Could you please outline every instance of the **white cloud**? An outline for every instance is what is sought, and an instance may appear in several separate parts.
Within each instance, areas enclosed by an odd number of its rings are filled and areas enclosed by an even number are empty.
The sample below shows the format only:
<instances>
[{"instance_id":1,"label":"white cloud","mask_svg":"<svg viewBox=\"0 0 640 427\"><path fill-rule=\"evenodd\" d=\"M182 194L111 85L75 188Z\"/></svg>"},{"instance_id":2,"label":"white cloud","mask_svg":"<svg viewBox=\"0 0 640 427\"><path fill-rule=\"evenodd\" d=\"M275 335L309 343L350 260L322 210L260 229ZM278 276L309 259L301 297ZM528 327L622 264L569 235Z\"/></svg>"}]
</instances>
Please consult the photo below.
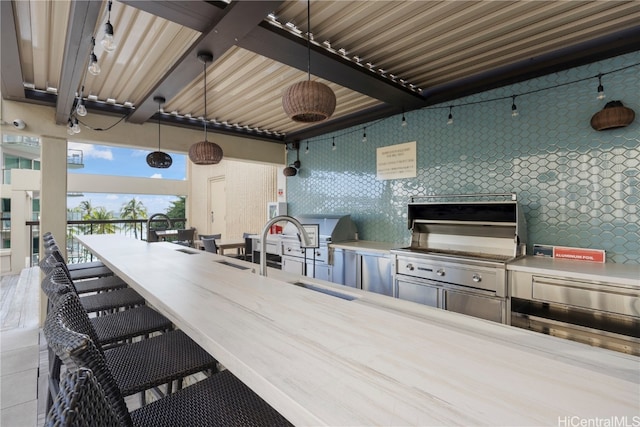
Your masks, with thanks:
<instances>
[{"instance_id":1,"label":"white cloud","mask_svg":"<svg viewBox=\"0 0 640 427\"><path fill-rule=\"evenodd\" d=\"M98 158L106 160L113 160L113 154L111 150L107 148L98 149L94 145L74 142L68 142L68 148L71 149L82 150L84 158Z\"/></svg>"},{"instance_id":2,"label":"white cloud","mask_svg":"<svg viewBox=\"0 0 640 427\"><path fill-rule=\"evenodd\" d=\"M107 196L106 194L106 199L109 200L118 200L119 198L119 196L114 194L108 194Z\"/></svg>"},{"instance_id":3,"label":"white cloud","mask_svg":"<svg viewBox=\"0 0 640 427\"><path fill-rule=\"evenodd\" d=\"M160 173L156 173L152 175L151 174L150 178L161 179L162 179L162 174Z\"/></svg>"}]
</instances>

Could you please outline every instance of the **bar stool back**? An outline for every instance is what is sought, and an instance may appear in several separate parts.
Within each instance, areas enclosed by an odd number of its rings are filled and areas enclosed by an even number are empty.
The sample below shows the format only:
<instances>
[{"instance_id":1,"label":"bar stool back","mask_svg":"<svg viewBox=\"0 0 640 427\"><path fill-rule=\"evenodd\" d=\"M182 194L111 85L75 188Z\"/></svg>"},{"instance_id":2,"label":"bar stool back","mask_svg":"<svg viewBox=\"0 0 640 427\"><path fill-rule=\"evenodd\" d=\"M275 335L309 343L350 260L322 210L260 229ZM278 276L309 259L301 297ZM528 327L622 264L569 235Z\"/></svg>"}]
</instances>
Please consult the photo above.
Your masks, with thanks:
<instances>
[{"instance_id":1,"label":"bar stool back","mask_svg":"<svg viewBox=\"0 0 640 427\"><path fill-rule=\"evenodd\" d=\"M60 383L60 390L55 400L47 413L44 425L46 427L74 427L78 426L111 427L119 425L117 416L109 404L102 388L91 371L84 367L74 371L68 371Z\"/></svg>"},{"instance_id":2,"label":"bar stool back","mask_svg":"<svg viewBox=\"0 0 640 427\"><path fill-rule=\"evenodd\" d=\"M87 406L96 407L98 414L102 414L105 400L111 408L119 424L123 426L138 426L173 427L179 425L189 426L193 425L230 427L291 426L289 422L250 389L228 371L223 371L129 413L119 388L105 360L87 336L73 331L66 327L63 315L52 312L45 323L44 332L49 344L63 361L69 371L74 372L84 367L91 370L102 389L104 398L103 402L96 401L92 404L87 400ZM46 425L57 425L48 421L58 419L60 413L64 414L73 409L73 403L70 399L61 397L55 410L50 411ZM79 425L102 425L100 419L96 420L89 419L89 423ZM65 382L60 390L61 394L67 393L68 388ZM87 381L82 384L89 388L96 386L93 382ZM89 392L91 397L100 398L102 394ZM81 399L85 395L78 395Z\"/></svg>"}]
</instances>

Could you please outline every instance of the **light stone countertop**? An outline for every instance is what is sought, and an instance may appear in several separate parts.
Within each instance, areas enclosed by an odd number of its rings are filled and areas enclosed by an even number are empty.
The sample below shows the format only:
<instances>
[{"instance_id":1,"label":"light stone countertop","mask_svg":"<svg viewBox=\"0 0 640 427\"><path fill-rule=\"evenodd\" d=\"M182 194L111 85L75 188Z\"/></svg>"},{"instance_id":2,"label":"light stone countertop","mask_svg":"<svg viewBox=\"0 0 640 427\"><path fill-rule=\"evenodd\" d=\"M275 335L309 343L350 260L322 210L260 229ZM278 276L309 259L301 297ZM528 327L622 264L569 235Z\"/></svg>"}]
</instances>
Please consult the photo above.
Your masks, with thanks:
<instances>
[{"instance_id":1,"label":"light stone countertop","mask_svg":"<svg viewBox=\"0 0 640 427\"><path fill-rule=\"evenodd\" d=\"M257 265L201 251L182 252L185 248L169 243L149 243L113 235L93 235L76 237L145 298L295 425L532 425L569 425L571 419L608 419L625 417L629 423L640 414L640 358L428 307L269 269L269 277L258 276ZM356 298L350 301L287 283L298 280L329 288ZM248 266L248 271L234 268L219 261Z\"/></svg>"},{"instance_id":2,"label":"light stone countertop","mask_svg":"<svg viewBox=\"0 0 640 427\"><path fill-rule=\"evenodd\" d=\"M527 256L507 264L507 270L519 271L536 274L566 277L571 279L604 282L606 283L629 286L640 288L640 264L601 263L571 260L532 256Z\"/></svg>"}]
</instances>

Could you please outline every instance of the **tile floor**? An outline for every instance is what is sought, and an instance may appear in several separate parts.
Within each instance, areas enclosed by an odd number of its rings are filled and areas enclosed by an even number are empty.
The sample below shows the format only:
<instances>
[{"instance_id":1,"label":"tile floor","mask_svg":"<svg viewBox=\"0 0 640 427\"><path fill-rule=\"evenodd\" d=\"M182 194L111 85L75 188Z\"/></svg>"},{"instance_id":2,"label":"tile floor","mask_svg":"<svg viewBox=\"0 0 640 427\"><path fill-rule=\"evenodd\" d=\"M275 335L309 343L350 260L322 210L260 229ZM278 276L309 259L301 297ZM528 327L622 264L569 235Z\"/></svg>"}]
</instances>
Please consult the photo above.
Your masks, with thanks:
<instances>
[{"instance_id":1,"label":"tile floor","mask_svg":"<svg viewBox=\"0 0 640 427\"><path fill-rule=\"evenodd\" d=\"M17 427L41 425L44 420L44 406L41 398L39 406L38 392L44 388L40 385L39 372L41 368L40 355L42 350L39 321L39 268L35 268L26 269L18 276L2 276L0 288L2 299L0 342L0 425L4 427ZM46 385L46 375L44 380Z\"/></svg>"}]
</instances>

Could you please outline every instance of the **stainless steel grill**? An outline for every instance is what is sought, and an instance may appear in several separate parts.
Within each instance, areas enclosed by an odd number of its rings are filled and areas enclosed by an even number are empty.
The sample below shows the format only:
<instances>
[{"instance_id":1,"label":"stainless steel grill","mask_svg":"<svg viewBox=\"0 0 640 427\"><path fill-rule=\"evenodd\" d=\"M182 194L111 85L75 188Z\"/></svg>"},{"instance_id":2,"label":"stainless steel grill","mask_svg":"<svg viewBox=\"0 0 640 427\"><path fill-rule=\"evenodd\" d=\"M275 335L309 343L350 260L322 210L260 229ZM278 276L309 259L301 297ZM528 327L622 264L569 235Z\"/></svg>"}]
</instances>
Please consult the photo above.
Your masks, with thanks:
<instances>
[{"instance_id":1,"label":"stainless steel grill","mask_svg":"<svg viewBox=\"0 0 640 427\"><path fill-rule=\"evenodd\" d=\"M396 255L394 274L394 293L396 297L503 323L509 323L508 312L506 263L526 253L526 221L513 194L502 195L478 195L450 196L458 199L470 197L507 197L511 199L506 201L432 201L421 203L409 203L408 208L408 225L412 232L411 246L391 251ZM444 196L433 196L434 200Z\"/></svg>"},{"instance_id":2,"label":"stainless steel grill","mask_svg":"<svg viewBox=\"0 0 640 427\"><path fill-rule=\"evenodd\" d=\"M295 227L288 223L285 227L281 236L282 242L282 270L290 272L333 282L333 274L342 276L342 272L334 271L333 258L330 252L329 243L357 240L357 227L349 215L303 215L294 217L303 225L318 225L318 248L301 249L300 241Z\"/></svg>"}]
</instances>

